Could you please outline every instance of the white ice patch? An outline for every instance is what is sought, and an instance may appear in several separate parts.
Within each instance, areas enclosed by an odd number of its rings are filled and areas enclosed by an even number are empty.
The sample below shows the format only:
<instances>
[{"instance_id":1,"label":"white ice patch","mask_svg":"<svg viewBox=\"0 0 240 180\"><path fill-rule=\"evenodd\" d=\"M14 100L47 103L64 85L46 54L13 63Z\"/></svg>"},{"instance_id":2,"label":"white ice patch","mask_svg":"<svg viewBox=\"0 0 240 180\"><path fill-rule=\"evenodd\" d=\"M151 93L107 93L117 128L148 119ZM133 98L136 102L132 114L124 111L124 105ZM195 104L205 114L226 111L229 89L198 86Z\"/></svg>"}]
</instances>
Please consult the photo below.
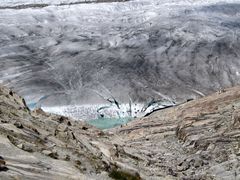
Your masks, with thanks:
<instances>
[{"instance_id":1,"label":"white ice patch","mask_svg":"<svg viewBox=\"0 0 240 180\"><path fill-rule=\"evenodd\" d=\"M131 104L133 105L125 104L120 104L118 109L118 107L114 105L105 104L73 105L62 106L46 107L41 107L43 110L47 112L61 115L74 118L74 119L83 120L97 119L101 116L105 118L117 118L134 117L132 118L138 117L142 117L147 114L157 109L160 109L173 104L165 102L167 103L159 104L155 103L150 106L149 107L144 104Z\"/></svg>"}]
</instances>

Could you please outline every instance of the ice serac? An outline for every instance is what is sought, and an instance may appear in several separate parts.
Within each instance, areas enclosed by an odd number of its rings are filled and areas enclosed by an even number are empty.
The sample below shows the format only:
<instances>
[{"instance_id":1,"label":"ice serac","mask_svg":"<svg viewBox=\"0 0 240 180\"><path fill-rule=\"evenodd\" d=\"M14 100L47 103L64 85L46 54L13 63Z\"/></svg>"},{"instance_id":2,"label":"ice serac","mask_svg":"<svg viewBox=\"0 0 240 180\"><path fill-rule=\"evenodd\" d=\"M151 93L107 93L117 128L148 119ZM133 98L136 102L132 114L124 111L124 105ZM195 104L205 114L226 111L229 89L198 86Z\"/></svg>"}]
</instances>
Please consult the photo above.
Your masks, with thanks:
<instances>
[{"instance_id":1,"label":"ice serac","mask_svg":"<svg viewBox=\"0 0 240 180\"><path fill-rule=\"evenodd\" d=\"M50 6L42 8L27 8L19 10L13 9L0 9L0 82L13 88L23 96L29 104L41 101L42 106L100 104L106 103L106 99L113 97L120 103L128 103L130 99L134 102L148 104L152 100L170 100L174 102L178 102L205 95L218 89L239 84L240 65L239 60L239 19L240 5L238 0L223 2L217 0L207 1L198 0L194 1L140 0L137 1L106 3L59 6Z\"/></svg>"},{"instance_id":2,"label":"ice serac","mask_svg":"<svg viewBox=\"0 0 240 180\"><path fill-rule=\"evenodd\" d=\"M80 121L75 121L65 117L46 113L39 109L32 112L27 108L22 98L12 91L0 86L0 177L4 179L53 179L116 179L121 178L138 180L145 179L239 179L240 171L240 87L231 88L215 94L174 107L156 112L144 118L138 119L122 127L103 131L97 129Z\"/></svg>"}]
</instances>

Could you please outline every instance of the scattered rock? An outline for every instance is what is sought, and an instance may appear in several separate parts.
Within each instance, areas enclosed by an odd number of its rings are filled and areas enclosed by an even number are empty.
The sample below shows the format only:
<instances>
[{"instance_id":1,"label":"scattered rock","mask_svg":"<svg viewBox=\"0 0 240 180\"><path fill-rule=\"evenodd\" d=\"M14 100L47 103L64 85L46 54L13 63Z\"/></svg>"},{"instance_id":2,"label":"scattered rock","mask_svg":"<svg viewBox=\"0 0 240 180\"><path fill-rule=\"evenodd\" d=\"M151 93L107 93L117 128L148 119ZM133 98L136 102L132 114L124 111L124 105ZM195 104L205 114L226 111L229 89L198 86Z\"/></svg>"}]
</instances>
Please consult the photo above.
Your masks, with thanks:
<instances>
[{"instance_id":1,"label":"scattered rock","mask_svg":"<svg viewBox=\"0 0 240 180\"><path fill-rule=\"evenodd\" d=\"M0 172L2 171L6 171L9 169L6 167L6 163L2 156L0 156Z\"/></svg>"},{"instance_id":2,"label":"scattered rock","mask_svg":"<svg viewBox=\"0 0 240 180\"><path fill-rule=\"evenodd\" d=\"M88 130L88 127L84 126L81 128L84 130Z\"/></svg>"},{"instance_id":3,"label":"scattered rock","mask_svg":"<svg viewBox=\"0 0 240 180\"><path fill-rule=\"evenodd\" d=\"M11 90L10 89L9 93L12 97L13 95L13 91Z\"/></svg>"},{"instance_id":4,"label":"scattered rock","mask_svg":"<svg viewBox=\"0 0 240 180\"><path fill-rule=\"evenodd\" d=\"M25 143L27 144L22 144L21 146L22 148L21 149L28 152L34 152L35 147L33 147L35 146L29 143Z\"/></svg>"},{"instance_id":5,"label":"scattered rock","mask_svg":"<svg viewBox=\"0 0 240 180\"><path fill-rule=\"evenodd\" d=\"M47 155L51 157L51 158L58 159L59 156L57 152L52 152L49 154Z\"/></svg>"},{"instance_id":6,"label":"scattered rock","mask_svg":"<svg viewBox=\"0 0 240 180\"><path fill-rule=\"evenodd\" d=\"M190 166L189 162L185 161L181 163L177 166L177 170L180 171L185 171L190 168Z\"/></svg>"},{"instance_id":7,"label":"scattered rock","mask_svg":"<svg viewBox=\"0 0 240 180\"><path fill-rule=\"evenodd\" d=\"M17 145L18 148L23 149L23 144L22 143L20 144Z\"/></svg>"},{"instance_id":8,"label":"scattered rock","mask_svg":"<svg viewBox=\"0 0 240 180\"><path fill-rule=\"evenodd\" d=\"M48 150L44 150L41 152L45 155L49 156L52 152L53 151Z\"/></svg>"},{"instance_id":9,"label":"scattered rock","mask_svg":"<svg viewBox=\"0 0 240 180\"><path fill-rule=\"evenodd\" d=\"M67 161L70 161L71 159L69 155L65 155L65 158L63 158Z\"/></svg>"},{"instance_id":10,"label":"scattered rock","mask_svg":"<svg viewBox=\"0 0 240 180\"><path fill-rule=\"evenodd\" d=\"M65 119L66 121L66 117L62 116L61 116L58 121L59 123L63 123L64 121Z\"/></svg>"},{"instance_id":11,"label":"scattered rock","mask_svg":"<svg viewBox=\"0 0 240 180\"><path fill-rule=\"evenodd\" d=\"M71 126L72 125L70 121L68 121L67 124L69 126Z\"/></svg>"},{"instance_id":12,"label":"scattered rock","mask_svg":"<svg viewBox=\"0 0 240 180\"><path fill-rule=\"evenodd\" d=\"M141 180L140 176L138 175L140 174L136 174L134 175L128 172L121 171L119 170L114 169L110 172L109 176L114 179L118 179L121 180L119 179L128 180Z\"/></svg>"},{"instance_id":13,"label":"scattered rock","mask_svg":"<svg viewBox=\"0 0 240 180\"><path fill-rule=\"evenodd\" d=\"M17 120L14 124L17 128L22 129L23 127L23 125L19 122Z\"/></svg>"}]
</instances>

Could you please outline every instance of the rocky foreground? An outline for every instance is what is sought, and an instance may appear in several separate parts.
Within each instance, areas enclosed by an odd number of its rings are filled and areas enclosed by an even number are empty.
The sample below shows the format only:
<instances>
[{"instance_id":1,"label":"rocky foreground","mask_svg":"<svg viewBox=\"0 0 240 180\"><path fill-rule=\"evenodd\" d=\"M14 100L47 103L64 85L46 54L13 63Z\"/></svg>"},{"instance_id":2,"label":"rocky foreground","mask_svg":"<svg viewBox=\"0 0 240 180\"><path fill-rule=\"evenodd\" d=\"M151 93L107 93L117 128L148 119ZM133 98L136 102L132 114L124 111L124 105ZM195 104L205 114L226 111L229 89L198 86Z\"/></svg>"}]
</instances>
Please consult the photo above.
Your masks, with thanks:
<instances>
[{"instance_id":1,"label":"rocky foreground","mask_svg":"<svg viewBox=\"0 0 240 180\"><path fill-rule=\"evenodd\" d=\"M133 121L125 126L119 128L102 131L79 121L75 121L65 117L46 113L39 109L32 112L26 107L24 100L11 90L1 86L0 94L0 179L105 179L200 179L240 179L240 86L221 91L201 99L191 101L181 105L156 112L144 118Z\"/></svg>"}]
</instances>

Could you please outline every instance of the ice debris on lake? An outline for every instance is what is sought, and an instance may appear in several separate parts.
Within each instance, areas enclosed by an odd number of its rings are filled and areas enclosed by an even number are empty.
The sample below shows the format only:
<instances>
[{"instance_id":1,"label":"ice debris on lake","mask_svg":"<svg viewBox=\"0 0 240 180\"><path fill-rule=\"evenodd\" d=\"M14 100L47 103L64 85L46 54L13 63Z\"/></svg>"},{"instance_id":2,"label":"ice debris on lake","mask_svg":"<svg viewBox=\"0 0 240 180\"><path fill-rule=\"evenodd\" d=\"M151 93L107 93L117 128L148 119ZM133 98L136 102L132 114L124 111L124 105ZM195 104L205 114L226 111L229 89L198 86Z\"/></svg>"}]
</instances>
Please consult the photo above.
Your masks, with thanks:
<instances>
[{"instance_id":1,"label":"ice debris on lake","mask_svg":"<svg viewBox=\"0 0 240 180\"><path fill-rule=\"evenodd\" d=\"M173 106L176 105L172 102L165 101L153 102L153 100L151 104L151 102L147 104L135 103L129 103L119 104L118 106L114 104L95 104L73 105L60 106L48 107L41 107L44 111L48 112L62 115L74 118L74 119L83 120L87 121L87 120L103 118L133 118L142 117L152 112L157 109L161 109L169 106Z\"/></svg>"}]
</instances>

